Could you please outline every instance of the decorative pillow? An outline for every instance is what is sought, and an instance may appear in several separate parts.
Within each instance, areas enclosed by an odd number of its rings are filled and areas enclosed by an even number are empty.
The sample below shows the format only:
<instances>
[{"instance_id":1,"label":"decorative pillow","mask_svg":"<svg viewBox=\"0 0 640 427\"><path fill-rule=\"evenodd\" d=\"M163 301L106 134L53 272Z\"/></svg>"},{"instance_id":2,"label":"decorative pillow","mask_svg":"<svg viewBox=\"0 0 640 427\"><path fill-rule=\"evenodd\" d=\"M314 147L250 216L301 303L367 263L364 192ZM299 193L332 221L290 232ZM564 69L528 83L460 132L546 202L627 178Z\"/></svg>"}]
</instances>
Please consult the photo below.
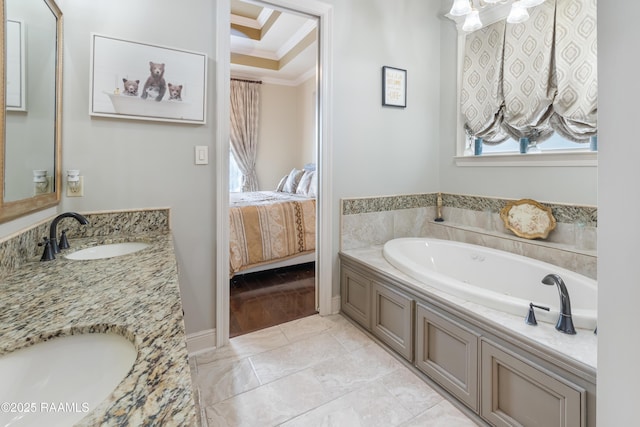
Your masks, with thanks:
<instances>
[{"instance_id":1,"label":"decorative pillow","mask_svg":"<svg viewBox=\"0 0 640 427\"><path fill-rule=\"evenodd\" d=\"M316 198L317 196L317 176L316 171L312 171L310 174L310 178L309 185L306 196Z\"/></svg>"},{"instance_id":2,"label":"decorative pillow","mask_svg":"<svg viewBox=\"0 0 640 427\"><path fill-rule=\"evenodd\" d=\"M296 190L296 194L307 196L309 185L311 181L312 177L313 171L311 171L305 170L299 182Z\"/></svg>"},{"instance_id":3,"label":"decorative pillow","mask_svg":"<svg viewBox=\"0 0 640 427\"><path fill-rule=\"evenodd\" d=\"M288 176L289 175L285 175L279 182L277 186L275 191L280 192L282 192L285 184L287 180Z\"/></svg>"},{"instance_id":4,"label":"decorative pillow","mask_svg":"<svg viewBox=\"0 0 640 427\"><path fill-rule=\"evenodd\" d=\"M299 182L304 172L303 170L299 170L294 167L289 174L283 188L283 192L295 193Z\"/></svg>"}]
</instances>

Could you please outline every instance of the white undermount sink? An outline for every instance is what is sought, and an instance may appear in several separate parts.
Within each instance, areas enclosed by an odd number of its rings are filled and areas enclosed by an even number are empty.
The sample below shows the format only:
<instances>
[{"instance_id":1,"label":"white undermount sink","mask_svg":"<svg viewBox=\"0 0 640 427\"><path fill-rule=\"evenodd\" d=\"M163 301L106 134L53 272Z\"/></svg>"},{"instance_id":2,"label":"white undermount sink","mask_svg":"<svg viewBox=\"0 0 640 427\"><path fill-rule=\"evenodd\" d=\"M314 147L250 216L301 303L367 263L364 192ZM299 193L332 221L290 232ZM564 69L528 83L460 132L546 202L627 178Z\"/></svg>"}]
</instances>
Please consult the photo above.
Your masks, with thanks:
<instances>
[{"instance_id":1,"label":"white undermount sink","mask_svg":"<svg viewBox=\"0 0 640 427\"><path fill-rule=\"evenodd\" d=\"M73 425L83 418L107 397L127 375L136 359L137 352L132 342L120 335L112 333L89 333L54 338L50 340L0 356L0 402L3 406L0 412L0 426L68 426Z\"/></svg>"},{"instance_id":2,"label":"white undermount sink","mask_svg":"<svg viewBox=\"0 0 640 427\"><path fill-rule=\"evenodd\" d=\"M73 260L92 260L116 257L137 252L149 246L149 244L141 242L124 242L126 243L107 244L90 247L69 253L64 255L65 258Z\"/></svg>"}]
</instances>

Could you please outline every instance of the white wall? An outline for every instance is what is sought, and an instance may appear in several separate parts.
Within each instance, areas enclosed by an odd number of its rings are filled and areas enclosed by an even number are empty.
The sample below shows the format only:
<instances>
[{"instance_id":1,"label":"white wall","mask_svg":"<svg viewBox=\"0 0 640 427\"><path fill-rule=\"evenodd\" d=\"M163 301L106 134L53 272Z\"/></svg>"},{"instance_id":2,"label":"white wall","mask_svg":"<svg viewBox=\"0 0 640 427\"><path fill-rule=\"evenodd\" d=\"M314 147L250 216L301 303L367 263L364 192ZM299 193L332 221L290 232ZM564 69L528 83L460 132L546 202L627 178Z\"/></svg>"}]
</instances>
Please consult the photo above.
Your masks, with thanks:
<instances>
[{"instance_id":1,"label":"white wall","mask_svg":"<svg viewBox=\"0 0 640 427\"><path fill-rule=\"evenodd\" d=\"M440 49L439 6L435 1L411 0L390 2L385 0L326 1L334 5L334 22L333 95L329 101L333 107L333 156L330 160L333 171L334 217L334 263L333 294L338 295L339 282L337 261L340 199L347 197L416 193L438 191L440 109L439 96L440 70L437 64ZM391 66L407 70L407 108L382 107L381 82L382 66Z\"/></svg>"},{"instance_id":2,"label":"white wall","mask_svg":"<svg viewBox=\"0 0 640 427\"><path fill-rule=\"evenodd\" d=\"M207 0L191 0L186 4L154 0L102 0L87 2L83 0L57 0L64 14L63 169L80 169L84 179L84 198L62 198L62 210L86 211L154 207L170 207L172 227L179 266L180 283L187 333L213 328L215 322L214 259L215 237L214 211L215 206L214 139L215 131L213 98L215 29L215 2ZM160 45L206 53L209 57L208 102L207 125L195 125L98 118L89 117L90 36L92 32ZM209 146L210 164L203 166L194 166L194 149L196 145Z\"/></svg>"},{"instance_id":3,"label":"white wall","mask_svg":"<svg viewBox=\"0 0 640 427\"><path fill-rule=\"evenodd\" d=\"M639 40L640 31L634 19L640 14L640 3L625 2L623 12L614 2L598 2L599 139L599 170L598 279L599 285L598 308L599 313L598 336L598 389L597 420L599 426L625 426L638 425L638 403L640 399L640 341L636 330L640 297L640 266L638 262L640 230L635 224L640 207L640 193L637 188L640 178L638 163L640 156L640 144L636 141L637 123L640 112L637 97L640 92L640 82L637 77L640 61L634 50L629 48L631 40Z\"/></svg>"}]
</instances>

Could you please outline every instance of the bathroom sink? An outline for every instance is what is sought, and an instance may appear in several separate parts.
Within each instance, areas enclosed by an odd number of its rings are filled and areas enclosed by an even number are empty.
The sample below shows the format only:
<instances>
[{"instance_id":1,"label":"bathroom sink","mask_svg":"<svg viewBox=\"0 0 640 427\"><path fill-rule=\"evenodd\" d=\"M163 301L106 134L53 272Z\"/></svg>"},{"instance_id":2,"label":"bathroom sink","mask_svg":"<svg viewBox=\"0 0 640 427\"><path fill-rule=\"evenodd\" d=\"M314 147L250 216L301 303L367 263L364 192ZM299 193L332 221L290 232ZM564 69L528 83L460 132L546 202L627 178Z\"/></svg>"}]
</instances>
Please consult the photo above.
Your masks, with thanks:
<instances>
[{"instance_id":1,"label":"bathroom sink","mask_svg":"<svg viewBox=\"0 0 640 427\"><path fill-rule=\"evenodd\" d=\"M147 243L137 242L124 242L126 243L107 244L90 247L64 255L65 258L73 260L92 260L116 257L137 252L149 246Z\"/></svg>"},{"instance_id":2,"label":"bathroom sink","mask_svg":"<svg viewBox=\"0 0 640 427\"><path fill-rule=\"evenodd\" d=\"M132 342L120 335L111 333L90 333L55 338L0 356L0 402L3 406L0 412L0 426L70 426L78 422L106 398L128 374L136 358L137 352Z\"/></svg>"}]
</instances>

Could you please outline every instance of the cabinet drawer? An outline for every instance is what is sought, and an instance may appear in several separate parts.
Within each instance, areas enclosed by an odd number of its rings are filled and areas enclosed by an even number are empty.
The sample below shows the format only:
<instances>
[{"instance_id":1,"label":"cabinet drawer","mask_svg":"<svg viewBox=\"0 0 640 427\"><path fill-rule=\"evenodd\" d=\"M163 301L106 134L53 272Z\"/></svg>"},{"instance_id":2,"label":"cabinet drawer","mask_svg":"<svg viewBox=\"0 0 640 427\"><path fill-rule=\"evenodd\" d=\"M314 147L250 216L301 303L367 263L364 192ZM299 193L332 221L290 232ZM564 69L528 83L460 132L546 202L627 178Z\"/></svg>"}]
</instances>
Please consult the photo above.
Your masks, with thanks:
<instances>
[{"instance_id":1,"label":"cabinet drawer","mask_svg":"<svg viewBox=\"0 0 640 427\"><path fill-rule=\"evenodd\" d=\"M416 349L415 364L418 368L476 412L478 411L478 334L418 303L416 311Z\"/></svg>"},{"instance_id":2,"label":"cabinet drawer","mask_svg":"<svg viewBox=\"0 0 640 427\"><path fill-rule=\"evenodd\" d=\"M343 267L341 277L341 310L347 315L370 331L371 290L371 280L350 269Z\"/></svg>"},{"instance_id":3,"label":"cabinet drawer","mask_svg":"<svg viewBox=\"0 0 640 427\"><path fill-rule=\"evenodd\" d=\"M409 361L413 361L413 299L380 283L374 282L372 298L373 302L372 313L372 333L392 348Z\"/></svg>"},{"instance_id":4,"label":"cabinet drawer","mask_svg":"<svg viewBox=\"0 0 640 427\"><path fill-rule=\"evenodd\" d=\"M545 369L519 357L495 344L483 340L481 346L482 388L481 416L496 426L569 427L584 427L586 418L585 405L586 393L584 389L561 378Z\"/></svg>"}]
</instances>

